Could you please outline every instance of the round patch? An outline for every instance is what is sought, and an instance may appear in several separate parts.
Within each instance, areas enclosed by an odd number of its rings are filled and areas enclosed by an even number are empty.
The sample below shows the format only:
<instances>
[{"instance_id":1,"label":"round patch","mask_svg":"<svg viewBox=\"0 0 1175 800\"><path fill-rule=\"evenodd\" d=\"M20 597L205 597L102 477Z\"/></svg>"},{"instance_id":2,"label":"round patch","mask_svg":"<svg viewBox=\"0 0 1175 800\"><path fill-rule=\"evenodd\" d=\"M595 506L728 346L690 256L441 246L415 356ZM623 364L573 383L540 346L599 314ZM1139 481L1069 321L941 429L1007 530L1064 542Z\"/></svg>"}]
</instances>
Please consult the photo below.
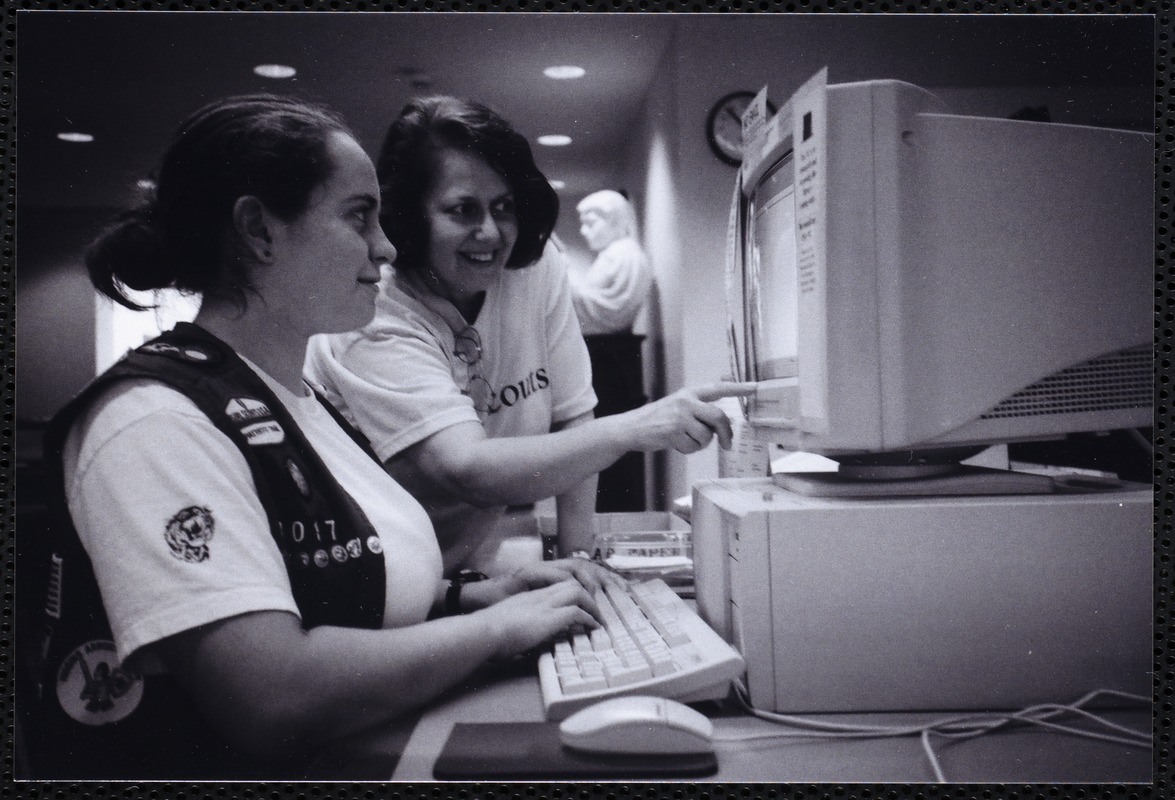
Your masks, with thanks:
<instances>
[{"instance_id":1,"label":"round patch","mask_svg":"<svg viewBox=\"0 0 1175 800\"><path fill-rule=\"evenodd\" d=\"M321 568L326 566L330 563L330 558L326 550L320 549L314 553L314 561L315 565Z\"/></svg>"},{"instance_id":2,"label":"round patch","mask_svg":"<svg viewBox=\"0 0 1175 800\"><path fill-rule=\"evenodd\" d=\"M215 526L212 514L208 507L190 506L178 512L167 524L165 531L165 539L174 557L186 563L199 563L207 560L210 554L209 543L214 534Z\"/></svg>"},{"instance_id":3,"label":"round patch","mask_svg":"<svg viewBox=\"0 0 1175 800\"><path fill-rule=\"evenodd\" d=\"M71 718L85 725L100 726L117 722L129 716L140 704L143 693L143 681L140 676L119 666L113 641L92 640L77 648L63 660L57 676L57 697L62 708Z\"/></svg>"},{"instance_id":4,"label":"round patch","mask_svg":"<svg viewBox=\"0 0 1175 800\"><path fill-rule=\"evenodd\" d=\"M382 553L382 543L380 539L376 534L368 537L367 542L367 546L370 551L375 554L379 554Z\"/></svg>"},{"instance_id":5,"label":"round patch","mask_svg":"<svg viewBox=\"0 0 1175 800\"><path fill-rule=\"evenodd\" d=\"M310 555L305 552L300 552L299 555L300 560L303 567L309 566L310 562Z\"/></svg>"},{"instance_id":6,"label":"round patch","mask_svg":"<svg viewBox=\"0 0 1175 800\"><path fill-rule=\"evenodd\" d=\"M346 549L341 545L335 544L331 549L331 554L335 561L341 563L345 562L348 557Z\"/></svg>"},{"instance_id":7,"label":"round patch","mask_svg":"<svg viewBox=\"0 0 1175 800\"><path fill-rule=\"evenodd\" d=\"M352 558L360 558L362 555L362 545L359 539L355 538L356 539L349 540L346 544L347 553Z\"/></svg>"}]
</instances>

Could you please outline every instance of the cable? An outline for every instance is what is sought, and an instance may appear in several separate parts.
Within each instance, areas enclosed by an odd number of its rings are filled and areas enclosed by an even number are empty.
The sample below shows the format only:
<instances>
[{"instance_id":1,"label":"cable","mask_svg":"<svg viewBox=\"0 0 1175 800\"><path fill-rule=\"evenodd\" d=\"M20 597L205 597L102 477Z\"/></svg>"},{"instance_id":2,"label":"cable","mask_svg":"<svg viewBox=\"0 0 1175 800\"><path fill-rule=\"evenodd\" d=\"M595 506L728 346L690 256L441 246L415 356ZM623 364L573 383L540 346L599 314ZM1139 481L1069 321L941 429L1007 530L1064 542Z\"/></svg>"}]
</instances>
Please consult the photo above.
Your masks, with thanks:
<instances>
[{"instance_id":1,"label":"cable","mask_svg":"<svg viewBox=\"0 0 1175 800\"><path fill-rule=\"evenodd\" d=\"M927 723L911 725L868 725L831 722L761 710L751 705L745 684L740 680L735 682L736 696L743 709L754 716L776 724L793 726L796 730L742 734L734 736L716 736L715 741L731 742L775 738L887 738L918 735L923 748L937 781L945 784L947 780L931 741L932 735L955 739L974 738L1017 723L1033 725L1061 733L1128 746L1151 745L1150 732L1138 731L1115 723L1089 711L1084 707L1100 697L1109 696L1130 702L1147 704L1151 698L1115 690L1094 690L1070 704L1038 704L1013 712L986 712L942 718ZM1064 725L1050 720L1071 713L1113 732L1107 733Z\"/></svg>"}]
</instances>

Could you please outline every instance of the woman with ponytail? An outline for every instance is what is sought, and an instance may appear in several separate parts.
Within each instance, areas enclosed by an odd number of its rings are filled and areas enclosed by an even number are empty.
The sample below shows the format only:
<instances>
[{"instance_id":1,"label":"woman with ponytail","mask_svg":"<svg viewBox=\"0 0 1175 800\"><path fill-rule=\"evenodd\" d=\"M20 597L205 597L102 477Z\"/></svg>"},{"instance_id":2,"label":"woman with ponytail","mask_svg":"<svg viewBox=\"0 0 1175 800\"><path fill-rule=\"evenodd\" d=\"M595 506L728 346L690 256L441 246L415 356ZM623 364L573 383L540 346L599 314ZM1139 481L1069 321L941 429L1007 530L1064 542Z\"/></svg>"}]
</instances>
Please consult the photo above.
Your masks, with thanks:
<instances>
[{"instance_id":1,"label":"woman with ponytail","mask_svg":"<svg viewBox=\"0 0 1175 800\"><path fill-rule=\"evenodd\" d=\"M582 559L538 565L477 583L446 583L435 533L424 509L384 471L358 434L313 393L301 376L307 341L312 334L351 330L371 319L380 269L397 258L379 223L380 193L373 164L342 121L333 112L289 98L250 95L213 102L185 121L161 161L155 194L145 206L121 215L88 250L87 266L95 288L126 306L137 307L125 291L172 287L202 295L199 316L137 349L93 382L55 418L46 441L57 503L35 731L28 736L33 777L65 779L293 779L301 776L314 753L347 735L394 720L459 684L484 663L529 651L572 627L597 625L591 593L617 577Z\"/></svg>"}]
</instances>

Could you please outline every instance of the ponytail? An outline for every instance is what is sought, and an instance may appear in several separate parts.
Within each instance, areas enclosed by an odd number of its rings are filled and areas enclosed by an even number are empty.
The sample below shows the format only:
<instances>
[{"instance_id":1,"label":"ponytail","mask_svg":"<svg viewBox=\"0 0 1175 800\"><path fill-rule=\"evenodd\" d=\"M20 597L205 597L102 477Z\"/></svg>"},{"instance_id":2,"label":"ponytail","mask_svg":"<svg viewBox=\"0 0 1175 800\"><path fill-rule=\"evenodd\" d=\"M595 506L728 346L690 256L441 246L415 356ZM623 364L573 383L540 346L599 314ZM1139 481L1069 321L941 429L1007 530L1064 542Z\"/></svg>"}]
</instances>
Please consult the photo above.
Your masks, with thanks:
<instances>
[{"instance_id":1,"label":"ponytail","mask_svg":"<svg viewBox=\"0 0 1175 800\"><path fill-rule=\"evenodd\" d=\"M99 292L126 307L136 311L148 308L131 299L126 290L144 291L169 287L175 283L175 270L168 255L164 236L155 223L152 206L143 206L122 213L95 239L86 252L85 262L91 282Z\"/></svg>"}]
</instances>

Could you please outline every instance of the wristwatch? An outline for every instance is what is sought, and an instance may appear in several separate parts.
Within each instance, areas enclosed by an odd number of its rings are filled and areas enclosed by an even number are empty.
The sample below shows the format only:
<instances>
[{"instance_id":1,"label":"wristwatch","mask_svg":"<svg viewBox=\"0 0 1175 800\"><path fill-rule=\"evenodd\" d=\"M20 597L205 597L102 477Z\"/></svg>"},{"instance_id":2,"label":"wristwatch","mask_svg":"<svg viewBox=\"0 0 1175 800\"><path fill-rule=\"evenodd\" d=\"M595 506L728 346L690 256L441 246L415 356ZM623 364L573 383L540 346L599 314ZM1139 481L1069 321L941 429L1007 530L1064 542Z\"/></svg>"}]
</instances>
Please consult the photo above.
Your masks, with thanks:
<instances>
[{"instance_id":1,"label":"wristwatch","mask_svg":"<svg viewBox=\"0 0 1175 800\"><path fill-rule=\"evenodd\" d=\"M462 588L465 584L479 582L489 578L486 574L474 570L466 569L461 571L449 581L449 585L446 591L445 600L445 615L461 615L460 597Z\"/></svg>"}]
</instances>

